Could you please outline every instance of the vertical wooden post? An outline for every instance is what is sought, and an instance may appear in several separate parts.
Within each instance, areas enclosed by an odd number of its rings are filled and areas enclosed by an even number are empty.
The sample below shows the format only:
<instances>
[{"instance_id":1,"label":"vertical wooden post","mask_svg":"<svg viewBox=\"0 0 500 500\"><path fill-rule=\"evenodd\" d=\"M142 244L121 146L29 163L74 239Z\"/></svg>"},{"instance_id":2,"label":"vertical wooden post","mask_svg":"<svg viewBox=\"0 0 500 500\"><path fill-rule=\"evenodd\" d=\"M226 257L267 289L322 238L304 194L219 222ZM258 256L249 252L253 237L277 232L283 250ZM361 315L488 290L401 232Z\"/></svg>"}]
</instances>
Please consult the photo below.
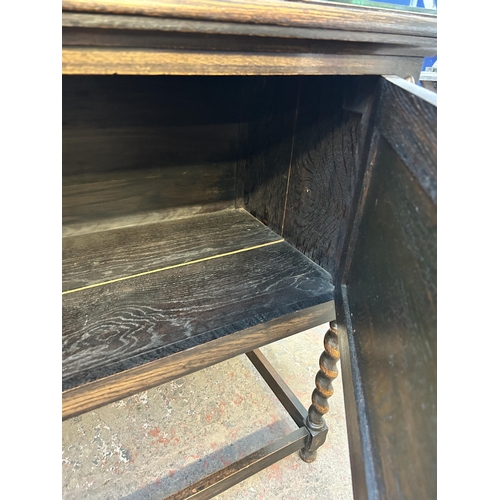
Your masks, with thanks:
<instances>
[{"instance_id":1,"label":"vertical wooden post","mask_svg":"<svg viewBox=\"0 0 500 500\"><path fill-rule=\"evenodd\" d=\"M306 427L310 433L310 438L306 446L300 450L300 456L304 461L309 463L315 461L317 454L317 449L324 443L328 429L323 415L327 413L329 409L328 398L332 396L334 392L332 382L338 375L338 370L336 365L340 358L338 342L337 323L333 320L324 338L324 351L319 359L320 370L317 374L315 379L316 387L312 395L312 404L309 409L305 422Z\"/></svg>"}]
</instances>

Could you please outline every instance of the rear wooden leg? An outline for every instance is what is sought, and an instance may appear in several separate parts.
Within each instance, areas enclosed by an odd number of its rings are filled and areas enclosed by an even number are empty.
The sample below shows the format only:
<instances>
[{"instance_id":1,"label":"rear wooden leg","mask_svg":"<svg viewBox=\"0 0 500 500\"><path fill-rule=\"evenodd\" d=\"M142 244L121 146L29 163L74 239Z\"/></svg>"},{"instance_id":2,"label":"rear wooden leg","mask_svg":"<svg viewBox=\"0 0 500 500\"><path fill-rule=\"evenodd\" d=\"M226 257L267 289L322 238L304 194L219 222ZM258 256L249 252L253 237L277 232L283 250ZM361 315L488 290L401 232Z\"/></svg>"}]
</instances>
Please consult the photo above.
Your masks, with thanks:
<instances>
[{"instance_id":1,"label":"rear wooden leg","mask_svg":"<svg viewBox=\"0 0 500 500\"><path fill-rule=\"evenodd\" d=\"M300 456L304 461L309 463L314 461L317 456L317 450L325 441L328 430L325 420L323 416L327 413L329 409L328 398L332 396L334 392L332 382L338 375L338 371L336 365L340 358L338 342L337 325L335 321L331 321L329 329L325 335L324 340L324 351L321 356L319 361L320 369L315 378L316 387L312 395L312 404L308 410L308 414L305 420L305 427L309 430L310 436L306 446L300 450Z\"/></svg>"}]
</instances>

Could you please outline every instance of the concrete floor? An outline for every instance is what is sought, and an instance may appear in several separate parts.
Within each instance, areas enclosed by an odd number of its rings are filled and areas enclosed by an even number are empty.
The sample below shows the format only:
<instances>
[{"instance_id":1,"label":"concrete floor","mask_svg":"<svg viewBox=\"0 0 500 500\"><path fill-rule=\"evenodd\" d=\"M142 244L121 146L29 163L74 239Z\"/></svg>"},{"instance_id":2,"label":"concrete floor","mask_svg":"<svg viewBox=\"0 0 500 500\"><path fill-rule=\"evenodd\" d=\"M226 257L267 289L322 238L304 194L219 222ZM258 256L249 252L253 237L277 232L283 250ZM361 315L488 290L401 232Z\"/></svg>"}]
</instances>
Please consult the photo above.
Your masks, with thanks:
<instances>
[{"instance_id":1,"label":"concrete floor","mask_svg":"<svg viewBox=\"0 0 500 500\"><path fill-rule=\"evenodd\" d=\"M62 463L63 471L62 495L64 499L161 499L284 435L294 430L296 426L245 355L233 359L64 422ZM334 381L335 393L330 400L330 412L325 416L330 432L314 463L306 464L295 453L214 498L221 500L242 499L352 500L352 490L341 375ZM320 355L323 349L323 337L329 325L324 325L265 347L261 349L304 405L309 406Z\"/></svg>"}]
</instances>

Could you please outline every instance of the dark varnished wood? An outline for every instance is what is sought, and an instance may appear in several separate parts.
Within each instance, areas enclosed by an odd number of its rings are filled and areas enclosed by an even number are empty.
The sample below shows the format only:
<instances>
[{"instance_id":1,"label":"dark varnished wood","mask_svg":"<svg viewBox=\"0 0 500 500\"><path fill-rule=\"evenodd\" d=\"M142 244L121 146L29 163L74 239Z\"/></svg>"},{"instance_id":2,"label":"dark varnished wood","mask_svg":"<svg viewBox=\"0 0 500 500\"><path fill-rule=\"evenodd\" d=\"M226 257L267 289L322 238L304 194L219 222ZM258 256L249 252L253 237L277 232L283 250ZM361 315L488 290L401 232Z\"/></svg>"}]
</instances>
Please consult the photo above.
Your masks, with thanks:
<instances>
[{"instance_id":1,"label":"dark varnished wood","mask_svg":"<svg viewBox=\"0 0 500 500\"><path fill-rule=\"evenodd\" d=\"M98 227L106 221L134 216L138 220L152 214L160 218L175 218L183 215L217 210L234 206L235 171L238 153L238 131L240 84L238 80L130 77L63 77L63 223L65 230L82 231L82 225L92 222Z\"/></svg>"},{"instance_id":2,"label":"dark varnished wood","mask_svg":"<svg viewBox=\"0 0 500 500\"><path fill-rule=\"evenodd\" d=\"M312 402L305 420L305 425L313 437L319 432L327 430L326 422L324 416L329 410L328 398L332 396L334 392L332 382L338 375L338 369L336 365L340 358L338 339L338 330L336 321L331 321L329 328L324 338L324 351L321 356L319 362L320 369L317 373L315 380L316 387L313 392L312 397ZM314 438L309 440L306 446L301 450L300 455L303 460L308 463L312 462L316 459L318 447L324 442L315 442Z\"/></svg>"},{"instance_id":3,"label":"dark varnished wood","mask_svg":"<svg viewBox=\"0 0 500 500\"><path fill-rule=\"evenodd\" d=\"M284 236L287 240L333 275L337 271L358 177L368 130L368 122L372 114L372 102L377 79L373 77L336 77L325 78L304 78L295 81L281 78L268 78L260 86L253 89L250 108L256 118L250 123L247 133L247 159L245 167L239 170L238 178L244 177L244 207L260 220ZM290 107L295 97L296 109ZM260 107L259 100L264 100L265 106ZM293 84L296 97L290 92Z\"/></svg>"},{"instance_id":4,"label":"dark varnished wood","mask_svg":"<svg viewBox=\"0 0 500 500\"><path fill-rule=\"evenodd\" d=\"M353 247L352 261L344 277L345 284L343 302L341 345L342 356L351 356L350 362L343 371L345 381L347 413L358 415L359 425L349 433L355 492L360 498L433 498L436 493L436 206L432 195L435 187L436 157L431 153L413 154L421 146L431 152L435 147L435 110L432 105L396 89L392 89L394 95L405 103L394 104L409 115L418 116L418 120L408 127L407 140L392 148L388 137L402 131L396 116L394 126L383 120L377 125L370 157L369 180L362 194L362 213ZM387 93L382 93L380 116L384 118L385 106L393 106L394 100L386 101ZM425 136L425 145L419 142Z\"/></svg>"},{"instance_id":5,"label":"dark varnished wood","mask_svg":"<svg viewBox=\"0 0 500 500\"><path fill-rule=\"evenodd\" d=\"M139 15L155 17L203 20L283 26L308 27L402 34L436 38L437 28L436 16L424 14L378 9L368 9L357 6L324 3L320 4L274 0L261 0L257 3L246 0L125 0L63 0L62 5L64 11L86 12L116 14Z\"/></svg>"},{"instance_id":6,"label":"dark varnished wood","mask_svg":"<svg viewBox=\"0 0 500 500\"><path fill-rule=\"evenodd\" d=\"M63 389L67 390L78 386L146 363L268 321L331 300L334 293L330 275L307 259L284 241L267 247L77 292L63 296Z\"/></svg>"},{"instance_id":7,"label":"dark varnished wood","mask_svg":"<svg viewBox=\"0 0 500 500\"><path fill-rule=\"evenodd\" d=\"M368 109L363 99L369 99L375 85L374 78L332 77L303 79L300 98L287 202L285 211L283 236L299 250L333 274L337 272L346 230L346 226L359 169L359 150L364 140L365 131L362 122Z\"/></svg>"},{"instance_id":8,"label":"dark varnished wood","mask_svg":"<svg viewBox=\"0 0 500 500\"><path fill-rule=\"evenodd\" d=\"M162 50L146 49L133 49L65 47L62 51L63 74L75 75L192 75L322 75L341 74L345 75L384 74L395 74L404 77L409 76L418 77L422 62L421 57L404 56L282 53L253 53L220 51L184 50L166 49Z\"/></svg>"},{"instance_id":9,"label":"dark varnished wood","mask_svg":"<svg viewBox=\"0 0 500 500\"><path fill-rule=\"evenodd\" d=\"M64 295L63 301L63 418L71 417L333 319L333 289L331 276L308 260L308 256L330 272L343 289L340 337L344 359L347 414L356 498L427 498L435 496L435 274L435 202L436 198L435 109L382 79L376 90L354 78L315 78L289 79L205 79L204 86L196 79L129 79L125 89L116 83L121 76L94 80L104 87L88 91L84 77L76 79L63 117L66 149L63 183L63 217L71 256L64 270L71 287L210 254L211 242L227 249L265 240L271 232L258 224L247 234L227 223L217 223L226 213L145 225L200 212L244 206L281 235L281 231L300 252L283 243ZM395 68L395 57L366 60L356 67L356 58L314 51L314 43L297 66L301 46L274 41L275 54L267 42L257 41L258 54L193 51L200 38L152 34L114 34L119 44L136 36L147 43L180 43L172 50L105 51L100 33L94 33L98 63L87 49L66 49L82 58L76 72L114 71L125 61L124 72L183 72L225 74L363 72ZM311 411L319 430L330 387L322 369ZM170 238L167 225L186 234ZM320 445L327 434L315 436L314 424L309 430ZM213 238L205 238L201 229L216 230ZM244 51L246 40L238 37L238 50ZM321 366L331 374L331 363ZM304 444L314 453L309 438ZM212 38L212 51L220 40Z\"/></svg>"},{"instance_id":10,"label":"dark varnished wood","mask_svg":"<svg viewBox=\"0 0 500 500\"><path fill-rule=\"evenodd\" d=\"M133 77L119 77L81 76L77 77L63 76L63 109L62 118L64 127L83 129L97 129L173 127L182 127L188 134L191 127L200 126L228 125L234 123L239 111L234 107L240 100L239 92L240 78L188 77L165 78ZM216 154L215 159L223 155L228 155L226 142L221 142L218 138L217 145L218 153L214 146L208 151L190 151L194 158L210 161L210 156ZM184 150L180 150L173 164L178 164L180 153L186 154L189 150L183 144ZM212 140L216 140L218 136L214 135ZM182 164L190 164L188 160Z\"/></svg>"},{"instance_id":11,"label":"dark varnished wood","mask_svg":"<svg viewBox=\"0 0 500 500\"><path fill-rule=\"evenodd\" d=\"M188 262L193 260L207 258L269 242L279 240L279 236L267 228L243 210L226 210L210 214L201 215L189 218L188 222L183 219L153 224L141 225L63 238L63 291L77 288L139 273Z\"/></svg>"},{"instance_id":12,"label":"dark varnished wood","mask_svg":"<svg viewBox=\"0 0 500 500\"><path fill-rule=\"evenodd\" d=\"M307 437L307 431L303 428L299 428L290 434L255 452L206 477L202 480L168 497L164 500L207 500L220 493L296 451L304 445Z\"/></svg>"},{"instance_id":13,"label":"dark varnished wood","mask_svg":"<svg viewBox=\"0 0 500 500\"><path fill-rule=\"evenodd\" d=\"M164 18L126 15L109 15L69 12L62 12L62 24L64 28L134 31L178 33L188 33L218 35L261 37L272 39L327 40L366 43L372 45L371 52L379 49L390 51L404 51L401 55L426 55L436 52L436 39L431 37L413 36L395 34L346 30L344 26L340 29L326 29L306 27L298 27L243 23L235 23L215 21L200 21L185 19Z\"/></svg>"},{"instance_id":14,"label":"dark varnished wood","mask_svg":"<svg viewBox=\"0 0 500 500\"><path fill-rule=\"evenodd\" d=\"M211 254L211 241L220 250L268 237L264 228L239 237L230 223L206 225L215 236L206 238L200 228L190 215L243 206L299 249L282 243L68 294L63 297L63 418L71 417L332 319L333 278L306 257L326 268L344 291L341 337L346 355L346 385L351 452L353 473L356 498L428 498L435 495L435 264L435 182L433 110L385 82L363 99L354 79L304 78L299 89L294 80L191 79L119 79L115 75L341 75L393 74L418 77L422 55L435 55L436 16L319 2L224 0L63 0L63 72L69 75L111 75L92 88L80 77L63 102L63 223L70 256L64 271L71 287ZM330 335L309 414L309 432L260 451L177 496L206 499L299 447L311 455L327 436L322 415L326 411L337 348ZM183 227L184 235L171 238L165 227Z\"/></svg>"},{"instance_id":15,"label":"dark varnished wood","mask_svg":"<svg viewBox=\"0 0 500 500\"><path fill-rule=\"evenodd\" d=\"M77 234L159 220L175 219L200 213L214 212L234 206L234 177L235 165L231 163L219 163L214 165L182 167L170 167L162 169L140 169L129 171L117 171L110 173L95 173L63 177L63 230L65 235Z\"/></svg>"},{"instance_id":16,"label":"dark varnished wood","mask_svg":"<svg viewBox=\"0 0 500 500\"><path fill-rule=\"evenodd\" d=\"M247 104L248 114L247 113L248 127L246 141L246 160L244 168L238 173L243 180L243 207L279 234L283 232L283 219L288 185L298 100L299 78L287 78L269 77L259 79L256 84L249 92Z\"/></svg>"},{"instance_id":17,"label":"dark varnished wood","mask_svg":"<svg viewBox=\"0 0 500 500\"><path fill-rule=\"evenodd\" d=\"M167 382L270 343L301 332L329 321L335 314L333 301L328 301L319 304L240 331L148 363L63 392L62 397L62 419L70 418L120 399Z\"/></svg>"},{"instance_id":18,"label":"dark varnished wood","mask_svg":"<svg viewBox=\"0 0 500 500\"><path fill-rule=\"evenodd\" d=\"M380 133L377 127L380 98L381 78L373 78L364 82L364 89L359 93L365 97L360 104L356 98L351 102L346 103L347 109L362 112L363 116L360 122L360 139L357 145L356 177L352 180L353 184L350 204L346 212L344 225L345 231L342 248L339 254L335 276L335 280L338 287L338 293L344 276L348 272L363 210L367 190L370 180L374 157L376 153L378 138Z\"/></svg>"},{"instance_id":19,"label":"dark varnished wood","mask_svg":"<svg viewBox=\"0 0 500 500\"><path fill-rule=\"evenodd\" d=\"M421 97L408 92L389 81L381 79L381 88L379 127L380 131L409 168L424 190L433 201L437 202L437 187L436 183L437 173L437 106L431 105ZM427 98L432 102L435 95L423 88L421 94L430 94Z\"/></svg>"},{"instance_id":20,"label":"dark varnished wood","mask_svg":"<svg viewBox=\"0 0 500 500\"><path fill-rule=\"evenodd\" d=\"M167 32L155 30L147 31L143 29L124 29L63 27L62 36L62 42L65 47L75 46L131 48L216 51L280 53L307 54L372 55L416 56L425 56L433 51L430 47L420 44L415 45L388 43L376 43L368 41L327 40L268 37L239 34L231 35L204 33Z\"/></svg>"},{"instance_id":21,"label":"dark varnished wood","mask_svg":"<svg viewBox=\"0 0 500 500\"><path fill-rule=\"evenodd\" d=\"M344 281L343 275L348 275L356 242L373 169L378 152L379 139L382 134L403 159L417 181L435 203L437 198L437 103L434 93L396 77L379 78L374 90L370 110L366 115L366 138L360 146L359 168L347 224L347 232L336 279L338 284Z\"/></svg>"},{"instance_id":22,"label":"dark varnished wood","mask_svg":"<svg viewBox=\"0 0 500 500\"><path fill-rule=\"evenodd\" d=\"M307 411L297 397L287 385L271 364L259 349L254 350L246 353L248 358L263 378L297 425L300 427L304 426L304 422L307 415Z\"/></svg>"},{"instance_id":23,"label":"dark varnished wood","mask_svg":"<svg viewBox=\"0 0 500 500\"><path fill-rule=\"evenodd\" d=\"M346 285L340 285L336 290L335 302L339 337L339 349L342 362L342 384L344 395L344 401L349 447L349 455L351 467L351 478L356 500L366 500L373 497L377 491L373 466L373 458L370 452L370 440L367 421L367 411L359 365L357 350L353 334L352 319L348 302ZM367 496L370 490L371 497Z\"/></svg>"}]
</instances>

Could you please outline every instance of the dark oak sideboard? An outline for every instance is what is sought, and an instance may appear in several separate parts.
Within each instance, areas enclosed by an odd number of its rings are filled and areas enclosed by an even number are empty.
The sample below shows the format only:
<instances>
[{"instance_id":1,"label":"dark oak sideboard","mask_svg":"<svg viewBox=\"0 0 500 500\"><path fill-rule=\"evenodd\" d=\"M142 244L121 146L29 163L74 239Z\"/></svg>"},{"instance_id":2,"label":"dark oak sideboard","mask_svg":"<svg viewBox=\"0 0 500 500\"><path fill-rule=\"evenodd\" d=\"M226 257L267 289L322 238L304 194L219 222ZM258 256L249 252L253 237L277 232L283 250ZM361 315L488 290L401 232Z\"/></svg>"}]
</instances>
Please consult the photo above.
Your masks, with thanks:
<instances>
[{"instance_id":1,"label":"dark oak sideboard","mask_svg":"<svg viewBox=\"0 0 500 500\"><path fill-rule=\"evenodd\" d=\"M306 462L314 460L328 433L324 418L337 376L336 364L341 358L354 492L355 499L436 498L436 177L436 95L409 82L418 77L423 57L436 52L436 16L324 2L259 1L171 1L63 0L63 200L62 419L70 418L245 352L298 425L293 433L168 498L209 498L296 450ZM309 410L305 409L257 348L330 321Z\"/></svg>"}]
</instances>

